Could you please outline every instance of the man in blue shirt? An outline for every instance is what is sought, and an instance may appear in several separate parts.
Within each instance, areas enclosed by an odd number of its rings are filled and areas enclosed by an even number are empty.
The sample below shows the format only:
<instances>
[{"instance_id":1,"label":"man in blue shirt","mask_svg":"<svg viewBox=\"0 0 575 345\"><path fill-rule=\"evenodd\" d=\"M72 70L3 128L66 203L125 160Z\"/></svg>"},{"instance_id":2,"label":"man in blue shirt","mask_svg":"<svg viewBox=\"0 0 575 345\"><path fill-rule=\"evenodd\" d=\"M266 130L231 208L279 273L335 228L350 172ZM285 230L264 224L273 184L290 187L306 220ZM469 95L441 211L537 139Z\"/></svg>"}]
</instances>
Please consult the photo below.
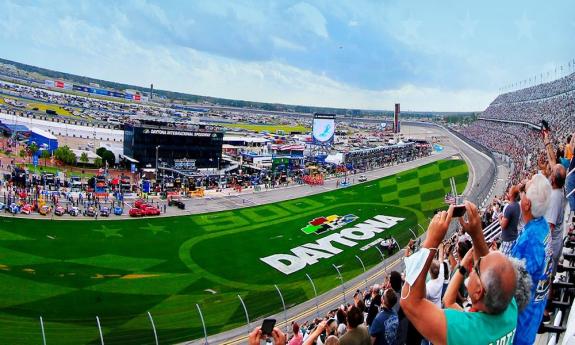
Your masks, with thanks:
<instances>
[{"instance_id":1,"label":"man in blue shirt","mask_svg":"<svg viewBox=\"0 0 575 345\"><path fill-rule=\"evenodd\" d=\"M397 332L399 325L399 320L396 312L393 308L397 302L397 296L393 289L389 288L384 291L382 298L381 311L379 312L369 328L369 332L372 340L372 344L377 345L395 345L397 337Z\"/></svg>"},{"instance_id":2,"label":"man in blue shirt","mask_svg":"<svg viewBox=\"0 0 575 345\"><path fill-rule=\"evenodd\" d=\"M521 200L520 205L525 226L512 251L511 256L525 261L527 270L532 280L531 299L527 307L519 314L514 342L515 345L530 345L534 343L538 328L542 319L549 291L549 278L552 268L552 259L551 236L549 226L544 217L552 191L549 181L542 174L537 174L525 185L525 191L521 193Z\"/></svg>"}]
</instances>

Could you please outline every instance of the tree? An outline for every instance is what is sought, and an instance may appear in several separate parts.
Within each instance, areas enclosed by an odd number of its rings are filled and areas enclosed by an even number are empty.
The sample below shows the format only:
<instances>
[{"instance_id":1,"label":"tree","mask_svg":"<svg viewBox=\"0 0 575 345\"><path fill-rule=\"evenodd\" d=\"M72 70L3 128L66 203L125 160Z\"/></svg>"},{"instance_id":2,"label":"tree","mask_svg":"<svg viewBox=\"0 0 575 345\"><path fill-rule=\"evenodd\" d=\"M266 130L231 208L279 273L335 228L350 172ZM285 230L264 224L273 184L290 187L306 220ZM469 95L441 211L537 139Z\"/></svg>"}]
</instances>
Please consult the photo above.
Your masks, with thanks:
<instances>
[{"instance_id":1,"label":"tree","mask_svg":"<svg viewBox=\"0 0 575 345\"><path fill-rule=\"evenodd\" d=\"M54 155L56 159L57 159L63 163L69 165L75 165L77 162L77 157L71 150L68 146L62 146L64 147L60 147L54 151Z\"/></svg>"},{"instance_id":2,"label":"tree","mask_svg":"<svg viewBox=\"0 0 575 345\"><path fill-rule=\"evenodd\" d=\"M97 155L103 158L105 152L108 151L105 147L101 147L97 149L96 152Z\"/></svg>"},{"instance_id":3,"label":"tree","mask_svg":"<svg viewBox=\"0 0 575 345\"><path fill-rule=\"evenodd\" d=\"M28 147L28 150L30 158L30 160L32 156L34 156L39 149L39 148L36 143L32 142Z\"/></svg>"},{"instance_id":4,"label":"tree","mask_svg":"<svg viewBox=\"0 0 575 345\"><path fill-rule=\"evenodd\" d=\"M25 150L27 149L21 149L19 153L19 155L21 158L25 158L28 154L29 153Z\"/></svg>"},{"instance_id":5,"label":"tree","mask_svg":"<svg viewBox=\"0 0 575 345\"><path fill-rule=\"evenodd\" d=\"M102 158L103 162L107 163L109 167L110 166L111 167L115 165L115 157L114 153L108 150L106 150L103 155Z\"/></svg>"},{"instance_id":6,"label":"tree","mask_svg":"<svg viewBox=\"0 0 575 345\"><path fill-rule=\"evenodd\" d=\"M46 150L42 150L41 153L40 157L44 159L45 167L47 166L47 159L51 157L51 155L50 151Z\"/></svg>"},{"instance_id":7,"label":"tree","mask_svg":"<svg viewBox=\"0 0 575 345\"><path fill-rule=\"evenodd\" d=\"M86 152L83 152L80 157L79 160L81 163L86 164L90 161L89 160L88 156Z\"/></svg>"},{"instance_id":8,"label":"tree","mask_svg":"<svg viewBox=\"0 0 575 345\"><path fill-rule=\"evenodd\" d=\"M98 158L95 158L94 162L94 166L98 168L102 166L102 160L99 156Z\"/></svg>"}]
</instances>

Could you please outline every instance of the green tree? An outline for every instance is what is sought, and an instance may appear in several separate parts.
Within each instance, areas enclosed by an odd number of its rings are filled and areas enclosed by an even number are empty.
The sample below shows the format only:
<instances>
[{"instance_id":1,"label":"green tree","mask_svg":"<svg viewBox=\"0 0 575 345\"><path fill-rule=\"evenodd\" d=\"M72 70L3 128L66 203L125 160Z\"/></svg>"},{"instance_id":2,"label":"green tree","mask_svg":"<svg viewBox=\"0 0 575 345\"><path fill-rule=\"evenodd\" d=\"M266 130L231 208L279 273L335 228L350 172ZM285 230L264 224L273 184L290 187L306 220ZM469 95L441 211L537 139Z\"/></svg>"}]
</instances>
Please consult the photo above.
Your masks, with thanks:
<instances>
[{"instance_id":1,"label":"green tree","mask_svg":"<svg viewBox=\"0 0 575 345\"><path fill-rule=\"evenodd\" d=\"M102 158L103 162L107 163L110 167L114 166L115 162L115 157L114 153L108 150L106 150L103 155Z\"/></svg>"},{"instance_id":2,"label":"green tree","mask_svg":"<svg viewBox=\"0 0 575 345\"><path fill-rule=\"evenodd\" d=\"M99 156L98 158L95 158L94 162L94 166L98 168L102 166L102 160Z\"/></svg>"},{"instance_id":3,"label":"green tree","mask_svg":"<svg viewBox=\"0 0 575 345\"><path fill-rule=\"evenodd\" d=\"M86 164L90 161L89 160L88 156L86 152L83 152L80 157L79 160L81 163Z\"/></svg>"},{"instance_id":4,"label":"green tree","mask_svg":"<svg viewBox=\"0 0 575 345\"><path fill-rule=\"evenodd\" d=\"M46 168L47 165L47 158L48 160L51 156L51 153L47 150L42 150L40 156L40 157L44 159L44 164Z\"/></svg>"},{"instance_id":5,"label":"green tree","mask_svg":"<svg viewBox=\"0 0 575 345\"><path fill-rule=\"evenodd\" d=\"M109 151L104 147L101 147L97 149L96 152L97 155L103 158L105 153L105 152Z\"/></svg>"},{"instance_id":6,"label":"green tree","mask_svg":"<svg viewBox=\"0 0 575 345\"><path fill-rule=\"evenodd\" d=\"M28 153L26 149L21 149L19 153L19 155L22 159L23 158L27 157Z\"/></svg>"},{"instance_id":7,"label":"green tree","mask_svg":"<svg viewBox=\"0 0 575 345\"><path fill-rule=\"evenodd\" d=\"M28 150L30 159L31 161L31 157L35 155L39 149L39 148L36 143L32 143L28 146Z\"/></svg>"}]
</instances>

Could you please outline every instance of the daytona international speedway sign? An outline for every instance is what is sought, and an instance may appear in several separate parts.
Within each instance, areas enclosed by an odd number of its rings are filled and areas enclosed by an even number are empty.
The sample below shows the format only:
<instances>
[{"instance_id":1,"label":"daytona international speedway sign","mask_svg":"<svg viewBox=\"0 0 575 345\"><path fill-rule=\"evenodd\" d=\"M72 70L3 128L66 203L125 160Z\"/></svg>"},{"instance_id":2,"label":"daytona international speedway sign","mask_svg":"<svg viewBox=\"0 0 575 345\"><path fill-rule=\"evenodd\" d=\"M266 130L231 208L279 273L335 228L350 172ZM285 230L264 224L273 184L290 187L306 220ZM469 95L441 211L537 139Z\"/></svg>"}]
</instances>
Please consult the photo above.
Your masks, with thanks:
<instances>
[{"instance_id":1,"label":"daytona international speedway sign","mask_svg":"<svg viewBox=\"0 0 575 345\"><path fill-rule=\"evenodd\" d=\"M310 243L301 245L292 249L290 254L276 254L259 259L286 275L291 274L304 268L308 265L312 265L316 263L321 259L326 259L343 252L342 247L354 247L361 241L366 241L394 226L399 222L403 221L405 218L378 215L373 218L349 228L344 229L338 233L334 233ZM301 230L307 233L317 233L318 228L312 230L309 226L316 226L325 224L327 222L333 222L331 229L338 228L349 223L350 218L358 219L353 215L349 215L342 217L334 216L338 219L329 219L321 217L322 223L317 225L312 225L319 222L318 217L310 222L311 223Z\"/></svg>"}]
</instances>

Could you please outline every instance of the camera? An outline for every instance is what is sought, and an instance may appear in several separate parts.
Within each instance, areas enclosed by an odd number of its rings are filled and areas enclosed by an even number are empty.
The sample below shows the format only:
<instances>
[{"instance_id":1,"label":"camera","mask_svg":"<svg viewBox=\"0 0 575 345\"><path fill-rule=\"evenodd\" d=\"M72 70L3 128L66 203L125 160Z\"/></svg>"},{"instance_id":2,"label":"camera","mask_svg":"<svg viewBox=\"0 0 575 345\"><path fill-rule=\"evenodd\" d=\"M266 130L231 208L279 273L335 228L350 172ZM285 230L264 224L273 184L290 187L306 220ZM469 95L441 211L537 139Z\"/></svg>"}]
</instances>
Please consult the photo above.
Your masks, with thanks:
<instances>
[{"instance_id":1,"label":"camera","mask_svg":"<svg viewBox=\"0 0 575 345\"><path fill-rule=\"evenodd\" d=\"M455 199L454 207L453 212L453 217L461 217L465 214L466 210L464 202L464 198L461 196L457 196Z\"/></svg>"}]
</instances>

